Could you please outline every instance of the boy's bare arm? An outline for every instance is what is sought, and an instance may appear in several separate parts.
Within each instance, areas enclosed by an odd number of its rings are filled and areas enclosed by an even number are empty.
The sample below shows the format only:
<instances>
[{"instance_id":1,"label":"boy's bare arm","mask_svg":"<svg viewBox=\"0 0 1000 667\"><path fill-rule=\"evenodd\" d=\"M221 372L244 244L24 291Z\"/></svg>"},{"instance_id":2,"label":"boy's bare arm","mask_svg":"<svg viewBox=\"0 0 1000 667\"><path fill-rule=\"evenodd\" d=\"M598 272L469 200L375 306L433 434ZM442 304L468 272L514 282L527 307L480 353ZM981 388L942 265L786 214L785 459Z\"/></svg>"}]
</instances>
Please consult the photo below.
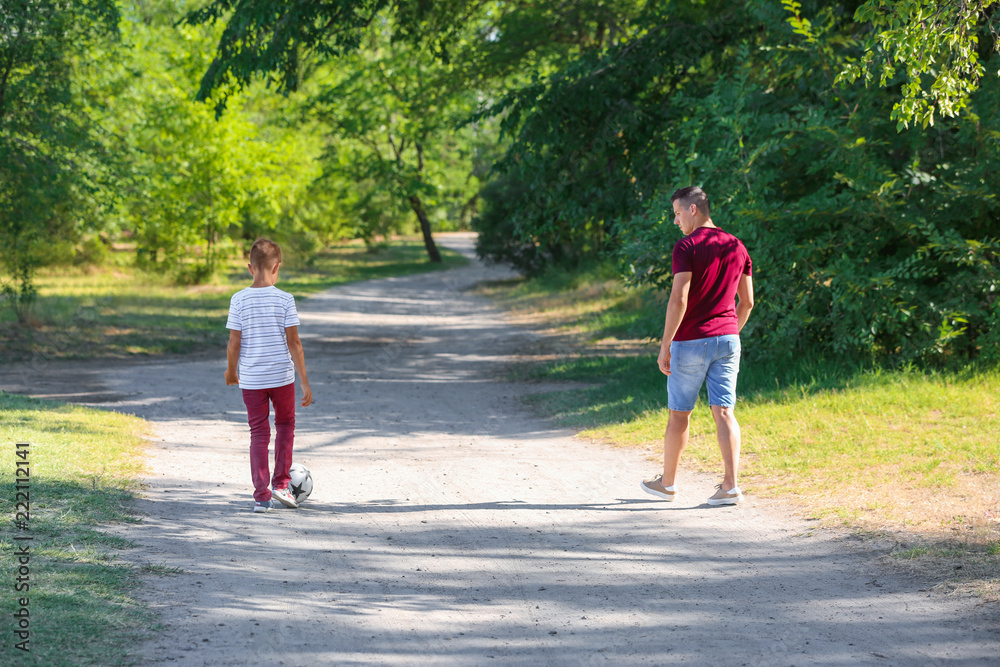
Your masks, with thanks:
<instances>
[{"instance_id":1,"label":"boy's bare arm","mask_svg":"<svg viewBox=\"0 0 1000 667\"><path fill-rule=\"evenodd\" d=\"M227 357L228 363L225 378L227 385L235 385L239 383L238 374L238 366L241 344L241 331L235 330L230 330L230 337L227 349Z\"/></svg>"},{"instance_id":2,"label":"boy's bare arm","mask_svg":"<svg viewBox=\"0 0 1000 667\"><path fill-rule=\"evenodd\" d=\"M303 397L301 403L302 407L306 407L312 403L312 395L307 375L304 359L304 354L302 344L295 325L291 327L286 327L286 340L291 357L299 378L301 387L303 391Z\"/></svg>"}]
</instances>

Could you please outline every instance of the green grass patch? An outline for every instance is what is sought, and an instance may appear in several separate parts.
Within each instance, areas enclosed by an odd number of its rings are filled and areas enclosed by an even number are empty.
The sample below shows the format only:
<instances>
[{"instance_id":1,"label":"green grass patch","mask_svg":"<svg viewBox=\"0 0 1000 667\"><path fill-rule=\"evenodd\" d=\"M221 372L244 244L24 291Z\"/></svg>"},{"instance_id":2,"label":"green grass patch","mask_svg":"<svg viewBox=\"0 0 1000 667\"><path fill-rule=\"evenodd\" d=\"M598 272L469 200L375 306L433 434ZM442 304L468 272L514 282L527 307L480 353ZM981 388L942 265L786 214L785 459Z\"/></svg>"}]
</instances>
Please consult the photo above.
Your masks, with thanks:
<instances>
[{"instance_id":1,"label":"green grass patch","mask_svg":"<svg viewBox=\"0 0 1000 667\"><path fill-rule=\"evenodd\" d=\"M10 307L0 309L0 359L11 361L121 357L193 352L224 347L229 336L225 324L231 294L252 282L243 262L234 260L221 277L207 285L177 286L168 277L121 266L102 268L60 268L40 272L37 281L39 296L34 310L35 326L18 326ZM409 275L466 265L469 261L457 252L441 247L443 264L429 263L421 241L396 241L385 244L376 252L367 252L362 245L350 244L334 247L302 260L288 255L277 286L302 299L333 286L370 279Z\"/></svg>"},{"instance_id":2,"label":"green grass patch","mask_svg":"<svg viewBox=\"0 0 1000 667\"><path fill-rule=\"evenodd\" d=\"M0 465L2 476L0 507L6 519L0 528L0 550L3 554L0 576L8 593L0 597L0 612L9 625L21 597L27 597L30 623L30 654L15 649L11 632L6 632L0 652L4 664L35 665L107 665L130 664L120 647L130 645L152 622L152 614L130 596L139 579L134 568L119 559L116 552L131 547L128 541L97 529L101 524L138 522L132 506L142 466L141 452L147 423L137 417L0 393L0 441L4 445ZM17 461L28 461L30 513L27 531L18 529L14 522L16 507L15 469ZM30 535L29 590L15 593L13 589L20 564L13 558L15 547L25 543L13 538ZM30 448L18 450L14 442L30 442ZM17 451L28 452L19 458Z\"/></svg>"}]
</instances>

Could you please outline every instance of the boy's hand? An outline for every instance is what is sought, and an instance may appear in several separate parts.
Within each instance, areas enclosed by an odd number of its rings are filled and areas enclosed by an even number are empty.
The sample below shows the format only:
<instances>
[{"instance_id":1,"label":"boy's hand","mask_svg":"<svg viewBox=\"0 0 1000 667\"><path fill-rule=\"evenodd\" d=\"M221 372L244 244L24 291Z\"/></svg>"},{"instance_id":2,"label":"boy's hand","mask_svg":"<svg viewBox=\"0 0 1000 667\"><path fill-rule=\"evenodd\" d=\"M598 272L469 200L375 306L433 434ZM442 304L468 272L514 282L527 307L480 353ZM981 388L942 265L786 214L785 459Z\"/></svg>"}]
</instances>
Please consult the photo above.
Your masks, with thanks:
<instances>
[{"instance_id":1,"label":"boy's hand","mask_svg":"<svg viewBox=\"0 0 1000 667\"><path fill-rule=\"evenodd\" d=\"M241 331L235 330L230 330L230 338L227 347L227 369L225 373L225 380L227 385L235 385L239 384L238 371L239 358L241 347Z\"/></svg>"},{"instance_id":2,"label":"boy's hand","mask_svg":"<svg viewBox=\"0 0 1000 667\"><path fill-rule=\"evenodd\" d=\"M301 401L301 407L307 407L312 403L313 399L311 389L307 383L303 383L302 386L303 393L303 397Z\"/></svg>"}]
</instances>

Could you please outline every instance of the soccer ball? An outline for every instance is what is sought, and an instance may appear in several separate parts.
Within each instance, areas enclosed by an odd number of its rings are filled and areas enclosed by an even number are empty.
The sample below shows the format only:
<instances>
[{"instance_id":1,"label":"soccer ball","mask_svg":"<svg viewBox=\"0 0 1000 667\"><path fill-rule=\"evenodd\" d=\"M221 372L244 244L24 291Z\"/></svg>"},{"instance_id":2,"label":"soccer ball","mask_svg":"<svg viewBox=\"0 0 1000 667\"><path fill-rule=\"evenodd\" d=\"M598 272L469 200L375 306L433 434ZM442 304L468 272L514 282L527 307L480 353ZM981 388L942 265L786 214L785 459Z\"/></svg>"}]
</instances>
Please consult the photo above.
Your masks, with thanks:
<instances>
[{"instance_id":1,"label":"soccer ball","mask_svg":"<svg viewBox=\"0 0 1000 667\"><path fill-rule=\"evenodd\" d=\"M297 503L302 503L309 497L313 489L313 481L310 471L303 465L294 461L290 467L290 480L288 488Z\"/></svg>"}]
</instances>

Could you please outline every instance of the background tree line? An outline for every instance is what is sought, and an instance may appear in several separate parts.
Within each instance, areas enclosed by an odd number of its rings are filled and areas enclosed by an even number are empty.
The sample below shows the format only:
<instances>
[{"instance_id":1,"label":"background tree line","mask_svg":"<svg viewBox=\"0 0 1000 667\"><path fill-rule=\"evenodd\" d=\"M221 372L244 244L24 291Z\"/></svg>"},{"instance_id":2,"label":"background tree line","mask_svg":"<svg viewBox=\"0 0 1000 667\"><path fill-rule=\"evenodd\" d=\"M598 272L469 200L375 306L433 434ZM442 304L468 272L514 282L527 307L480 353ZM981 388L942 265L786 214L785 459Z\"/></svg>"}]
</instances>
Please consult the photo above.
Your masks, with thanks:
<instances>
[{"instance_id":1,"label":"background tree line","mask_svg":"<svg viewBox=\"0 0 1000 667\"><path fill-rule=\"evenodd\" d=\"M309 83L280 97L260 80L241 88L224 84L205 101L195 99L201 78L210 67L223 28L182 21L201 4L192 0L26 0L0 4L0 278L8 303L25 322L35 296L34 275L39 267L105 261L113 248L131 248L133 262L147 270L170 273L180 283L203 283L261 234L292 244L302 257L337 240L360 238L371 244L378 236L423 229L432 251L431 225L439 229L469 222L486 164L480 154L497 143L486 124L455 131L454 126L474 110L476 91L442 86L449 70L428 53L391 40L391 23L372 27L353 53L335 62L308 60ZM225 99L226 113L216 114L216 103Z\"/></svg>"},{"instance_id":2,"label":"background tree line","mask_svg":"<svg viewBox=\"0 0 1000 667\"><path fill-rule=\"evenodd\" d=\"M592 259L617 261L625 282L667 288L671 247L679 234L671 223L669 196L678 185L699 184L711 193L715 222L743 238L755 260L759 308L749 327L754 353L774 360L809 353L868 361L929 364L1000 359L1000 321L996 158L1000 145L996 1L871 0L867 2L581 0L563 3L466 0L350 0L291 4L276 0L148 0L141 2L32 0L4 4L0 12L0 246L9 303L22 310L31 304L33 271L43 264L98 257L114 240L134 243L137 263L190 281L203 280L250 239L265 233L312 250L335 240L419 229L433 261L433 230L471 223L480 233L479 253L531 273Z\"/></svg>"},{"instance_id":3,"label":"background tree line","mask_svg":"<svg viewBox=\"0 0 1000 667\"><path fill-rule=\"evenodd\" d=\"M531 270L596 254L618 257L624 279L635 285L669 286L670 250L678 235L671 223L669 196L678 185L702 184L714 199L713 218L745 241L755 260L759 307L747 331L755 343L750 353L780 359L812 354L865 361L934 363L1000 358L998 171L1000 125L994 3L800 3L786 1L638 3L628 29L616 43L584 54L532 86L512 91L497 106L511 143L484 198L482 250Z\"/></svg>"}]
</instances>

